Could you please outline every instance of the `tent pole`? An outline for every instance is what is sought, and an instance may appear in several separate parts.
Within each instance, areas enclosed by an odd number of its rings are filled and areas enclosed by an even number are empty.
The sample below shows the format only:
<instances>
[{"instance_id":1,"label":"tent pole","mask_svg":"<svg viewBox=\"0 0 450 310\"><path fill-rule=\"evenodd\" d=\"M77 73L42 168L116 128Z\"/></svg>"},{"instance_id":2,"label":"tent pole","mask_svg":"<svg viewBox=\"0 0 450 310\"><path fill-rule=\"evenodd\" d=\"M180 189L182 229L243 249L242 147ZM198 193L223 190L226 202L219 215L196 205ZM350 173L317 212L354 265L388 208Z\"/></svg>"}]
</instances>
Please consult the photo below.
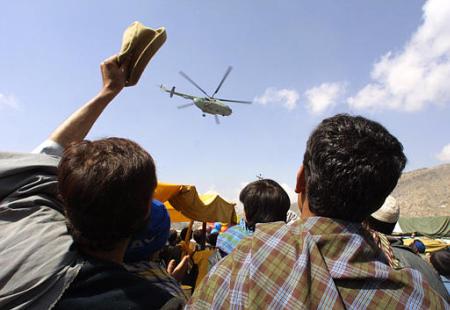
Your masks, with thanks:
<instances>
[{"instance_id":1,"label":"tent pole","mask_svg":"<svg viewBox=\"0 0 450 310\"><path fill-rule=\"evenodd\" d=\"M202 241L201 248L203 251L206 247L206 222L203 222L202 225L202 234L203 236Z\"/></svg>"},{"instance_id":2,"label":"tent pole","mask_svg":"<svg viewBox=\"0 0 450 310\"><path fill-rule=\"evenodd\" d=\"M187 233L185 237L185 248L182 254L183 254L183 256L187 254L190 255L191 255L190 242L190 237L192 233L193 224L194 222L192 219L189 224Z\"/></svg>"}]
</instances>

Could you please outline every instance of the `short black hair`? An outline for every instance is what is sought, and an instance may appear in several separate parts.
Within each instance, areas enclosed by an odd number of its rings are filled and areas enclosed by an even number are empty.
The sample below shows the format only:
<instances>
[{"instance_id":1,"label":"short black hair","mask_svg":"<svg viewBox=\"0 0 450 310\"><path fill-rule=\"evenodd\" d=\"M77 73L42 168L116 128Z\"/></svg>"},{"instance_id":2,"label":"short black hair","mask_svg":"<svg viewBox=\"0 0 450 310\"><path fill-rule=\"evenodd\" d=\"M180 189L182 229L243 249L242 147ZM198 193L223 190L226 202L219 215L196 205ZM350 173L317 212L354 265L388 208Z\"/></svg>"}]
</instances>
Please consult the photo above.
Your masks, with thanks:
<instances>
[{"instance_id":1,"label":"short black hair","mask_svg":"<svg viewBox=\"0 0 450 310\"><path fill-rule=\"evenodd\" d=\"M185 240L189 229L188 227L184 227L181 231L180 233L180 237L181 241L184 241ZM190 240L192 237L192 231L191 229L190 234L188 239Z\"/></svg>"},{"instance_id":2,"label":"short black hair","mask_svg":"<svg viewBox=\"0 0 450 310\"><path fill-rule=\"evenodd\" d=\"M308 140L303 162L305 174L306 190L310 209L315 215L356 222L360 222L381 207L386 198L395 187L406 163L406 157L404 153L402 144L380 124L360 116L351 116L347 114L340 114L323 120L312 133Z\"/></svg>"},{"instance_id":3,"label":"short black hair","mask_svg":"<svg viewBox=\"0 0 450 310\"><path fill-rule=\"evenodd\" d=\"M202 244L205 242L205 236L202 229L198 229L193 232L193 238L197 244L201 245Z\"/></svg>"},{"instance_id":4,"label":"short black hair","mask_svg":"<svg viewBox=\"0 0 450 310\"><path fill-rule=\"evenodd\" d=\"M250 230L254 230L257 223L265 223L279 221L286 221L287 212L290 207L290 200L288 195L284 189L275 181L268 179L260 179L249 184L241 191L239 199L243 203L247 226Z\"/></svg>"},{"instance_id":5,"label":"short black hair","mask_svg":"<svg viewBox=\"0 0 450 310\"><path fill-rule=\"evenodd\" d=\"M217 241L217 240L219 233L215 232L213 233L211 233L207 235L207 241L211 246L216 247Z\"/></svg>"},{"instance_id":6,"label":"short black hair","mask_svg":"<svg viewBox=\"0 0 450 310\"><path fill-rule=\"evenodd\" d=\"M168 241L169 245L175 246L178 242L179 236L178 237L178 232L174 229L170 229Z\"/></svg>"}]
</instances>

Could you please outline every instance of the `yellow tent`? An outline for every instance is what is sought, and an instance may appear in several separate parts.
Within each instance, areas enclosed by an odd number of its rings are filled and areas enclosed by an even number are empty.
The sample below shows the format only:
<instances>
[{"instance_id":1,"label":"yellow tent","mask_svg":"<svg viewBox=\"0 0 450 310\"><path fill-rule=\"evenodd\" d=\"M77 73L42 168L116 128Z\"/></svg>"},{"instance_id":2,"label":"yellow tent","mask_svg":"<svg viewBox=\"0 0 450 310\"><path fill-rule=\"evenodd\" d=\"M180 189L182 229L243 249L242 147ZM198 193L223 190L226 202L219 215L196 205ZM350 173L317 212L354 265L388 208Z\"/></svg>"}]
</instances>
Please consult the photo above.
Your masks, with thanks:
<instances>
[{"instance_id":1,"label":"yellow tent","mask_svg":"<svg viewBox=\"0 0 450 310\"><path fill-rule=\"evenodd\" d=\"M234 208L235 204L228 202L216 194L209 194L199 195L195 187L191 185L180 185L163 183L159 183L155 191L154 198L163 202L168 210L172 222L188 222L192 221L211 222L237 223L236 213Z\"/></svg>"},{"instance_id":2,"label":"yellow tent","mask_svg":"<svg viewBox=\"0 0 450 310\"><path fill-rule=\"evenodd\" d=\"M237 218L234 206L236 204L228 202L216 194L209 194L199 195L195 187L196 186L159 183L154 194L154 198L164 203L169 213L172 222L190 222L186 239L181 242L183 249L183 253L189 253L192 257L194 261L199 267L199 271L196 281L197 285L204 277L208 271L208 262L209 256L215 252L210 249L204 249L204 243L201 251L191 251L190 246L189 238L193 225L193 221L198 221L203 222L203 233L206 234L206 222L220 222L232 224L237 224Z\"/></svg>"}]
</instances>

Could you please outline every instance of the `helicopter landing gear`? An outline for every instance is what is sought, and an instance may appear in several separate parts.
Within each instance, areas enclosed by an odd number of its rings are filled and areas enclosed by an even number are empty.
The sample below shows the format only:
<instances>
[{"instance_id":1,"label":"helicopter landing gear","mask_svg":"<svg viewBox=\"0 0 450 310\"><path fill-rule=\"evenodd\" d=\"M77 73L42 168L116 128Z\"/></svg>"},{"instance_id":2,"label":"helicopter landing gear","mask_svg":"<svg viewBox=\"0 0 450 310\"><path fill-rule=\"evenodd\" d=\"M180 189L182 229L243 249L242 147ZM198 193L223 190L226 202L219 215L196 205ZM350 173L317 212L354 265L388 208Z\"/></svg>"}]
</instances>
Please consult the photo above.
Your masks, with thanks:
<instances>
[{"instance_id":1,"label":"helicopter landing gear","mask_svg":"<svg viewBox=\"0 0 450 310\"><path fill-rule=\"evenodd\" d=\"M207 115L203 114L201 115L204 117Z\"/></svg>"}]
</instances>

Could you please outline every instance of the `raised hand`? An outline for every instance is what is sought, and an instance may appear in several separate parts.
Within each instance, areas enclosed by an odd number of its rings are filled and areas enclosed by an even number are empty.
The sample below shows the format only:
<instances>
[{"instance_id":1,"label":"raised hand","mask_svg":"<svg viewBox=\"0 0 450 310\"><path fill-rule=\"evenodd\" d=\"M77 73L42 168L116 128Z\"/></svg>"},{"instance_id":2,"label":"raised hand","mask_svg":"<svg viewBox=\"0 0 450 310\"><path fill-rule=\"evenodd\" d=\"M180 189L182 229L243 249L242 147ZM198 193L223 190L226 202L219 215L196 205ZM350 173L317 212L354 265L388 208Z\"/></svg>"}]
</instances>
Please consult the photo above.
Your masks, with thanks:
<instances>
[{"instance_id":1,"label":"raised hand","mask_svg":"<svg viewBox=\"0 0 450 310\"><path fill-rule=\"evenodd\" d=\"M175 260L171 260L168 265L167 269L168 273L174 277L178 282L181 282L186 274L189 264L189 255L185 255L182 259L178 265L177 266Z\"/></svg>"},{"instance_id":2,"label":"raised hand","mask_svg":"<svg viewBox=\"0 0 450 310\"><path fill-rule=\"evenodd\" d=\"M103 84L103 90L112 94L116 95L124 88L128 75L128 73L130 58L125 59L122 64L119 64L117 60L117 56L113 55L102 62L100 66L102 76Z\"/></svg>"}]
</instances>

